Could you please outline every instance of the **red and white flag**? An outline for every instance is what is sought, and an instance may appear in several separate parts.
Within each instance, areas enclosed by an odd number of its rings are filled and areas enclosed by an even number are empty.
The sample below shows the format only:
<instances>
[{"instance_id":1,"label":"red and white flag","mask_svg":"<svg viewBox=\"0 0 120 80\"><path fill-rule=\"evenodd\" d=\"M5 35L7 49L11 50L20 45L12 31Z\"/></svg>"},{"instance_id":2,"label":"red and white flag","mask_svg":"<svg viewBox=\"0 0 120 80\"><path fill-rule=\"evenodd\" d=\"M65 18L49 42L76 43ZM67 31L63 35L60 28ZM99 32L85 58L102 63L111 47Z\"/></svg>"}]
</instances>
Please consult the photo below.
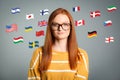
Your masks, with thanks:
<instances>
[{"instance_id":1,"label":"red and white flag","mask_svg":"<svg viewBox=\"0 0 120 80\"><path fill-rule=\"evenodd\" d=\"M98 10L97 10L93 12L90 12L90 17L94 18L101 15L101 12Z\"/></svg>"},{"instance_id":2,"label":"red and white flag","mask_svg":"<svg viewBox=\"0 0 120 80\"><path fill-rule=\"evenodd\" d=\"M115 42L114 41L114 37L107 37L109 38L105 38L105 43Z\"/></svg>"},{"instance_id":3,"label":"red and white flag","mask_svg":"<svg viewBox=\"0 0 120 80\"><path fill-rule=\"evenodd\" d=\"M84 19L76 21L75 22L75 26L80 26L85 25L85 23Z\"/></svg>"},{"instance_id":4,"label":"red and white flag","mask_svg":"<svg viewBox=\"0 0 120 80\"><path fill-rule=\"evenodd\" d=\"M36 31L36 37L43 36L44 36L44 31L42 30L38 31Z\"/></svg>"},{"instance_id":5,"label":"red and white flag","mask_svg":"<svg viewBox=\"0 0 120 80\"><path fill-rule=\"evenodd\" d=\"M26 18L27 20L34 19L34 14L30 14L26 15Z\"/></svg>"}]
</instances>

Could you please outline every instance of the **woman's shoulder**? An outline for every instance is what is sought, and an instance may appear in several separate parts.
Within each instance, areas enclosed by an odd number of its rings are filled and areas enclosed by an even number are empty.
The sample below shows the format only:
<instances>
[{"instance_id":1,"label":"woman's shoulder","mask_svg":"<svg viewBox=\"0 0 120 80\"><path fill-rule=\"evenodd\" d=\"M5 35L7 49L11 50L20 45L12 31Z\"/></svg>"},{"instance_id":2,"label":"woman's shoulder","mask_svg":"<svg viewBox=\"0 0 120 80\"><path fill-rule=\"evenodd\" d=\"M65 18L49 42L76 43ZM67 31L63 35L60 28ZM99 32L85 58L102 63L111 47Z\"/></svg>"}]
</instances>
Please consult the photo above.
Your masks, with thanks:
<instances>
[{"instance_id":1,"label":"woman's shoulder","mask_svg":"<svg viewBox=\"0 0 120 80\"><path fill-rule=\"evenodd\" d=\"M88 56L87 51L81 48L78 48L79 52L82 56L86 56L87 57Z\"/></svg>"},{"instance_id":2,"label":"woman's shoulder","mask_svg":"<svg viewBox=\"0 0 120 80\"><path fill-rule=\"evenodd\" d=\"M33 51L33 56L41 55L42 53L42 46L37 48Z\"/></svg>"},{"instance_id":3,"label":"woman's shoulder","mask_svg":"<svg viewBox=\"0 0 120 80\"><path fill-rule=\"evenodd\" d=\"M78 47L79 53L82 55L80 55L83 61L83 62L85 65L87 72L90 72L88 71L89 69L89 58L87 53L86 50L79 48Z\"/></svg>"},{"instance_id":4,"label":"woman's shoulder","mask_svg":"<svg viewBox=\"0 0 120 80\"><path fill-rule=\"evenodd\" d=\"M33 51L42 52L42 48L44 48L42 46L37 48Z\"/></svg>"}]
</instances>

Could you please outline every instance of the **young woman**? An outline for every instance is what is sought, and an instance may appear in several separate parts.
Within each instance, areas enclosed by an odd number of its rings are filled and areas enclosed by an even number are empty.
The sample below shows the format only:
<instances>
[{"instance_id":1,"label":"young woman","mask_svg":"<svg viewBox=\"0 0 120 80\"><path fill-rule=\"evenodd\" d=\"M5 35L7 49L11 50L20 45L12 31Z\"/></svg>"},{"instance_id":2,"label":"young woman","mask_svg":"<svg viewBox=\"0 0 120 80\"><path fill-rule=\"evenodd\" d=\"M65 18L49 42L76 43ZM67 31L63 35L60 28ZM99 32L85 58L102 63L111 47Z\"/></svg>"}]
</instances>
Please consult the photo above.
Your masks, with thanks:
<instances>
[{"instance_id":1,"label":"young woman","mask_svg":"<svg viewBox=\"0 0 120 80\"><path fill-rule=\"evenodd\" d=\"M87 52L80 48L78 48L75 31L74 27L74 23L73 19L71 15L67 10L62 8L59 8L57 9L51 13L50 18L49 16L48 24L47 28L45 41L44 46L37 48L34 52L30 63L30 67L28 71L28 80L88 80L88 57Z\"/></svg>"}]
</instances>

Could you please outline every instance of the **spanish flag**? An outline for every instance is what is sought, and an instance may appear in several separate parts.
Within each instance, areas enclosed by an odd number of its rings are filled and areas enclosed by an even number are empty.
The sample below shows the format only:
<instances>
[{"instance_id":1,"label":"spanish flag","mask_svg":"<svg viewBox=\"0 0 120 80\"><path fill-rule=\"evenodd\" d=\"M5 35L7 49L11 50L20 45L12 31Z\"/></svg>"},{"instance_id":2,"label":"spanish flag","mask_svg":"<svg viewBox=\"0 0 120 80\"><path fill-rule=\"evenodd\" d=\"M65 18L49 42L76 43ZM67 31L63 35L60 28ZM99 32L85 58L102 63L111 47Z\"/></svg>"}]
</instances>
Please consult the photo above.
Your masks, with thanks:
<instances>
[{"instance_id":1,"label":"spanish flag","mask_svg":"<svg viewBox=\"0 0 120 80\"><path fill-rule=\"evenodd\" d=\"M91 31L93 32L88 32L88 38L91 38L97 36L97 31Z\"/></svg>"}]
</instances>

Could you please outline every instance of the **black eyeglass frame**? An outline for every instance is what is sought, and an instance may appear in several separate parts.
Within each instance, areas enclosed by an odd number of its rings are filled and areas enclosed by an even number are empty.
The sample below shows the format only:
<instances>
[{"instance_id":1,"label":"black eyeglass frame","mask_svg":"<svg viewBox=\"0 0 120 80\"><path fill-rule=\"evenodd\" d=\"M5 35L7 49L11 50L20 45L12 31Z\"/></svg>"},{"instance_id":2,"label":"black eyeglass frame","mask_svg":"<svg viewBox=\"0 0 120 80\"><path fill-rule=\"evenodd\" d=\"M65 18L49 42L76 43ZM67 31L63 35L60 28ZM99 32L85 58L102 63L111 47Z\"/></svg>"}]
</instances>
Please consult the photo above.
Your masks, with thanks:
<instances>
[{"instance_id":1,"label":"black eyeglass frame","mask_svg":"<svg viewBox=\"0 0 120 80\"><path fill-rule=\"evenodd\" d=\"M65 30L69 29L69 28L71 25L71 23L63 23L61 24L53 22L51 25L52 29L53 30L58 30L61 26L63 30ZM66 29L64 28L67 27ZM55 29L55 27L56 27L56 28Z\"/></svg>"}]
</instances>

